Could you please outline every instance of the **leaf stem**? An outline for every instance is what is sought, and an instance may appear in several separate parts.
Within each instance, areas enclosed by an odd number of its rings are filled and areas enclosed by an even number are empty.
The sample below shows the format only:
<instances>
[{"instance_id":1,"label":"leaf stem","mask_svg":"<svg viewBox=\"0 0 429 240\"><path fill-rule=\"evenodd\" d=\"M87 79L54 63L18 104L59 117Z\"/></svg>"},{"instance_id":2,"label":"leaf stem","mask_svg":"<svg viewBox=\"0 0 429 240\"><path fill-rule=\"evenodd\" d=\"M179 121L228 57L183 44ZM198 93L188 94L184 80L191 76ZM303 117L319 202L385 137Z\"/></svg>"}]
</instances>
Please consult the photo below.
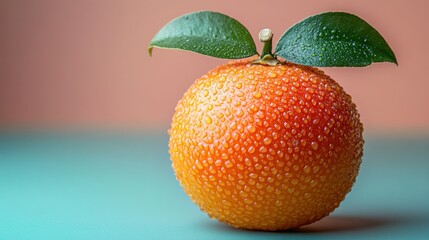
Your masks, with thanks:
<instances>
[{"instance_id":1,"label":"leaf stem","mask_svg":"<svg viewBox=\"0 0 429 240\"><path fill-rule=\"evenodd\" d=\"M261 30L258 36L263 45L262 53L258 59L252 62L255 64L258 64L274 66L280 63L280 62L272 53L272 40L273 34L271 30L267 28Z\"/></svg>"}]
</instances>

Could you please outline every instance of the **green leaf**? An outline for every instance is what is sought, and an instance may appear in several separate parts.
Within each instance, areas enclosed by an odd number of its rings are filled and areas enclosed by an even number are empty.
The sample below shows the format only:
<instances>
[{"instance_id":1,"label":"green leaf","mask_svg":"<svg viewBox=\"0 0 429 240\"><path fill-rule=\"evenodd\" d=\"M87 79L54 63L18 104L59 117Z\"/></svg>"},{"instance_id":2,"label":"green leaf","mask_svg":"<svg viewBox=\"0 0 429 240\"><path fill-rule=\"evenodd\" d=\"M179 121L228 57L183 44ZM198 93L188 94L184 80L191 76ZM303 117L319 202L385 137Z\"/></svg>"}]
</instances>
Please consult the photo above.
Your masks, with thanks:
<instances>
[{"instance_id":1,"label":"green leaf","mask_svg":"<svg viewBox=\"0 0 429 240\"><path fill-rule=\"evenodd\" d=\"M393 52L385 40L375 29L362 19L354 15L341 12L326 12L308 18L296 24L284 33L276 47L275 54L283 58L288 61L304 65L324 67L342 67L349 66L360 67L369 65L374 62L391 62L397 64L396 58Z\"/></svg>"},{"instance_id":2,"label":"green leaf","mask_svg":"<svg viewBox=\"0 0 429 240\"><path fill-rule=\"evenodd\" d=\"M155 36L150 43L148 48L150 56L152 51L153 47L164 48L169 48L187 50L219 58L233 59L244 58L257 54L256 47L254 42L248 30L240 23L236 20L221 13L206 11L192 13L176 18L162 28Z\"/></svg>"}]
</instances>

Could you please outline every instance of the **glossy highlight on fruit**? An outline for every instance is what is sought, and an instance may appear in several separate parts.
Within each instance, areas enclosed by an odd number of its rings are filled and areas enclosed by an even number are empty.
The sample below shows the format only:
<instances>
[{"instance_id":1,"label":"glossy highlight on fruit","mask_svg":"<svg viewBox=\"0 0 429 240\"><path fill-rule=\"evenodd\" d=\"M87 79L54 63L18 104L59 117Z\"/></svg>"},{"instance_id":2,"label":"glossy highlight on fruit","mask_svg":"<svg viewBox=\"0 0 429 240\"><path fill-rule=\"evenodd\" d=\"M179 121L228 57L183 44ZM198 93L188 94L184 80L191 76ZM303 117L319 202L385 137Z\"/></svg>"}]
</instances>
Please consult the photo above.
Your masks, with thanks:
<instances>
[{"instance_id":1,"label":"glossy highlight on fruit","mask_svg":"<svg viewBox=\"0 0 429 240\"><path fill-rule=\"evenodd\" d=\"M360 166L363 150L362 126L356 107L351 98L335 81L318 69L285 62L272 66L254 64L249 59L230 62L211 71L196 81L187 91L177 105L170 132L170 140L169 144L172 163L178 180L185 191L196 204L211 217L239 228L267 230L278 230L294 228L319 220L337 208L354 183Z\"/></svg>"}]
</instances>

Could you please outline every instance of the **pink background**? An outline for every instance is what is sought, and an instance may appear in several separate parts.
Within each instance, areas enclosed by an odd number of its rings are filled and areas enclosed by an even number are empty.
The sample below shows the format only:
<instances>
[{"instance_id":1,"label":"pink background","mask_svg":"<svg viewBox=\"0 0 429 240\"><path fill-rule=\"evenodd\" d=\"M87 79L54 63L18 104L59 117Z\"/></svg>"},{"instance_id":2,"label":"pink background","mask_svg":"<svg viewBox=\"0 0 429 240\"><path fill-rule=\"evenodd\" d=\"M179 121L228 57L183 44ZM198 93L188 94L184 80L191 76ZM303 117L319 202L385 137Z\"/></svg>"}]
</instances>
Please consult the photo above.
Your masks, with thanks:
<instances>
[{"instance_id":1,"label":"pink background","mask_svg":"<svg viewBox=\"0 0 429 240\"><path fill-rule=\"evenodd\" d=\"M356 14L370 23L384 36L396 54L400 66L383 63L364 68L329 68L323 69L335 79L352 95L367 130L386 132L429 132L429 87L428 70L429 38L428 17L429 1L379 1L371 0L349 1L288 1L284 0L258 1L92 1L83 0L69 1L40 0L35 1L8 0L0 2L0 128L7 129L19 128L114 129L168 129L175 105L187 88L199 77L209 70L226 61L187 52L155 49L152 59L147 53L147 45L156 32L167 22L180 15L199 10L220 11L235 18L245 25L255 38L261 28L270 27L275 33L275 41L291 25L311 15L325 11L344 11Z\"/></svg>"}]
</instances>

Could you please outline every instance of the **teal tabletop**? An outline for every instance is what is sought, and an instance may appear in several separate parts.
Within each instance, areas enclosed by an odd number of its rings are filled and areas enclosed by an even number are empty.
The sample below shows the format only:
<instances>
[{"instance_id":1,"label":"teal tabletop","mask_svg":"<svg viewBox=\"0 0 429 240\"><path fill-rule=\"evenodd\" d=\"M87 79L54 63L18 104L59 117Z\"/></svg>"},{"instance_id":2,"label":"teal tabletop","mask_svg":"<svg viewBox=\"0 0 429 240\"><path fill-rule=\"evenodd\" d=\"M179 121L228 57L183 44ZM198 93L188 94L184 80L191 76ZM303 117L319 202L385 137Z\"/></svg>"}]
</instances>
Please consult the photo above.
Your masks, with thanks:
<instances>
[{"instance_id":1,"label":"teal tabletop","mask_svg":"<svg viewBox=\"0 0 429 240\"><path fill-rule=\"evenodd\" d=\"M77 239L81 240L138 239L202 239L206 240L249 239L429 239L429 136L367 135L361 170L353 189L334 213L318 222L293 231L273 232L250 231L234 229L211 219L194 205L182 190L174 175L168 155L168 135L163 132L156 132L136 134L124 133L0 133L0 239L5 240L31 239L56 240Z\"/></svg>"}]
</instances>

